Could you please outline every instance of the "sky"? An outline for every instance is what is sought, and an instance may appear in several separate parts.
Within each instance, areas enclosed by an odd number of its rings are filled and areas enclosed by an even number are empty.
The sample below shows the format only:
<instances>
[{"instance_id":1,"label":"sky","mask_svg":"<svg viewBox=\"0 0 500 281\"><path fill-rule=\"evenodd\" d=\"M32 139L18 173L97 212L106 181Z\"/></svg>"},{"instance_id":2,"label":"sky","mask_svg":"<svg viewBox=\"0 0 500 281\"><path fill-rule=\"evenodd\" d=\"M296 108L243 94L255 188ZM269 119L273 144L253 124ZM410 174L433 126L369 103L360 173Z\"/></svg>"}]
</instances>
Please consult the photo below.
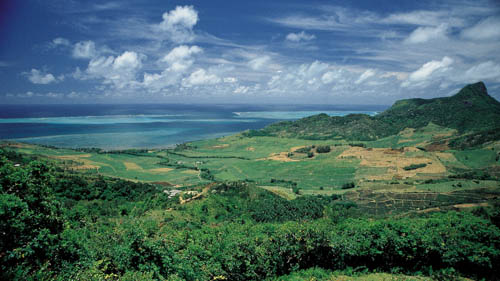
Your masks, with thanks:
<instances>
[{"instance_id":1,"label":"sky","mask_svg":"<svg viewBox=\"0 0 500 281\"><path fill-rule=\"evenodd\" d=\"M0 0L0 104L69 103L202 103L301 104L368 104L389 105L398 99L450 96L469 83L484 81L491 95L500 100L500 1L469 0L451 1L299 1L295 0L253 1L206 1L126 0L114 1L37 0Z\"/></svg>"}]
</instances>

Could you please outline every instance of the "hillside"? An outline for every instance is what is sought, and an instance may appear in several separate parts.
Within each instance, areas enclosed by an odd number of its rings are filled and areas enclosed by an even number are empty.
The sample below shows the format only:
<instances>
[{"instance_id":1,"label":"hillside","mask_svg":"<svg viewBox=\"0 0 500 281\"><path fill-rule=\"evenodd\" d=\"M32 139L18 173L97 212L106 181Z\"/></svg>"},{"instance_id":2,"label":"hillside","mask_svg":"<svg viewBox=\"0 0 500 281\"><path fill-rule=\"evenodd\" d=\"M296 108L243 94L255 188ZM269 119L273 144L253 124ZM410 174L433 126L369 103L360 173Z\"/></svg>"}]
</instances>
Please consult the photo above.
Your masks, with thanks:
<instances>
[{"instance_id":1,"label":"hillside","mask_svg":"<svg viewBox=\"0 0 500 281\"><path fill-rule=\"evenodd\" d=\"M11 142L0 142L0 280L362 280L460 280L464 277L480 280L498 280L500 256L500 143L498 102L489 97L482 83L466 86L456 96L429 100L415 99L400 101L383 113L374 117L360 114L338 117L321 114L293 122L285 122L270 126L263 130L187 143L168 149L139 149L109 151L93 148L70 149Z\"/></svg>"},{"instance_id":2,"label":"hillside","mask_svg":"<svg viewBox=\"0 0 500 281\"><path fill-rule=\"evenodd\" d=\"M426 126L430 123L457 130L461 133L466 133L490 130L499 126L500 114L500 103L488 94L486 87L482 81L474 84L467 85L454 96L429 99L416 98L397 101L394 105L385 111L373 117L361 114L353 114L342 117L331 117L325 114L321 114L294 121L290 121L273 124L259 131L251 131L245 134L249 136L269 136L292 137L306 139L325 139L344 138L350 140L374 140L395 134L406 128L421 128Z\"/></svg>"}]
</instances>

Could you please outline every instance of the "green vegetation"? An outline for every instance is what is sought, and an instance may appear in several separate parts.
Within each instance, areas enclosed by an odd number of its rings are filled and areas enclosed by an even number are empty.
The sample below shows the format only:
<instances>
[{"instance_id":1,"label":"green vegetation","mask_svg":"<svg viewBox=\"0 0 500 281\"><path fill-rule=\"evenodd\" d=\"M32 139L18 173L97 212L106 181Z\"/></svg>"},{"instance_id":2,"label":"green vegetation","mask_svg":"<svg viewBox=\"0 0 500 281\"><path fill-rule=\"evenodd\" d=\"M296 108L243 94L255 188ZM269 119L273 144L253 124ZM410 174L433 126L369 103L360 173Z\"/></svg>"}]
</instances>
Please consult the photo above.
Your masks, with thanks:
<instances>
[{"instance_id":1,"label":"green vegetation","mask_svg":"<svg viewBox=\"0 0 500 281\"><path fill-rule=\"evenodd\" d=\"M428 99L411 99L398 101L389 109L373 117L361 114L351 114L344 117L331 117L325 114L321 114L296 121L289 121L273 124L259 131L250 131L246 136L275 136L322 140L341 138L349 140L374 140L396 134L406 128L421 128L426 126L430 123L464 132L474 132L483 131L479 135L475 134L456 141L453 145L476 145L481 142L480 137L492 140L498 138L498 120L500 120L500 102L489 96L484 83L479 82L465 87L458 93L451 97Z\"/></svg>"},{"instance_id":2,"label":"green vegetation","mask_svg":"<svg viewBox=\"0 0 500 281\"><path fill-rule=\"evenodd\" d=\"M498 103L491 101L481 83L468 86L453 97L428 100L408 100L397 102L392 108L378 116L351 115L346 117L313 116L294 122L279 123L259 131L250 131L227 137L182 144L173 149L108 151L93 148L74 150L15 143L1 143L0 155L0 279L9 280L459 280L463 277L492 280L500 276L500 172L499 165L500 141L492 118L498 115Z\"/></svg>"},{"instance_id":3,"label":"green vegetation","mask_svg":"<svg viewBox=\"0 0 500 281\"><path fill-rule=\"evenodd\" d=\"M326 145L324 146L318 146L316 149L317 153L327 153L331 151L331 150L330 146Z\"/></svg>"},{"instance_id":4,"label":"green vegetation","mask_svg":"<svg viewBox=\"0 0 500 281\"><path fill-rule=\"evenodd\" d=\"M349 274L349 268L364 268L365 275L374 270L381 271L430 275L440 272L487 278L500 274L496 265L500 260L500 231L496 225L500 211L496 209L476 214L451 212L439 213L418 217L371 219L362 216L354 204L341 200L339 196L305 196L289 201L246 182L230 182L213 185L202 199L185 204L179 203L178 197L168 198L164 192L147 185L122 182L124 190L115 188L115 180L100 177L90 184L76 174L68 174L47 163L34 160L23 167L15 167L2 155L0 170L2 191L1 225L2 279L123 279L212 280L217 278L231 280L251 280L277 277L298 270L319 266ZM73 183L66 190L52 189L69 182ZM89 194L84 198L76 199L75 194ZM132 197L128 194L133 188L138 190ZM318 270L308 274L328 274Z\"/></svg>"},{"instance_id":5,"label":"green vegetation","mask_svg":"<svg viewBox=\"0 0 500 281\"><path fill-rule=\"evenodd\" d=\"M310 152L312 150L312 146L308 146L300 148L294 151L297 153L306 153L306 154Z\"/></svg>"},{"instance_id":6,"label":"green vegetation","mask_svg":"<svg viewBox=\"0 0 500 281\"><path fill-rule=\"evenodd\" d=\"M428 165L424 163L420 163L422 164L412 164L408 166L403 167L403 169L408 171L410 170L414 170L425 167Z\"/></svg>"},{"instance_id":7,"label":"green vegetation","mask_svg":"<svg viewBox=\"0 0 500 281\"><path fill-rule=\"evenodd\" d=\"M348 189L355 188L355 183L353 182L349 182L351 183L346 183L342 185L342 189Z\"/></svg>"}]
</instances>

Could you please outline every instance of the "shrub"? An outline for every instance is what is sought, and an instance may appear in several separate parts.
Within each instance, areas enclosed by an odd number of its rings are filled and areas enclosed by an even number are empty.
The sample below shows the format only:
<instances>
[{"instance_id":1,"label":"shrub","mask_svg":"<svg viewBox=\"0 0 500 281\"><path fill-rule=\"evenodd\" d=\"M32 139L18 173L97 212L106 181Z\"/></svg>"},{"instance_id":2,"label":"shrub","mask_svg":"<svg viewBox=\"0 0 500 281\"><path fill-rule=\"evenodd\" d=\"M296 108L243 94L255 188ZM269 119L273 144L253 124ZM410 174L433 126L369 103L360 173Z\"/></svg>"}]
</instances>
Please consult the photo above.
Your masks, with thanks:
<instances>
[{"instance_id":1,"label":"shrub","mask_svg":"<svg viewBox=\"0 0 500 281\"><path fill-rule=\"evenodd\" d=\"M349 182L351 183L347 183L343 184L342 189L346 189L355 188L355 183L353 182Z\"/></svg>"},{"instance_id":2,"label":"shrub","mask_svg":"<svg viewBox=\"0 0 500 281\"><path fill-rule=\"evenodd\" d=\"M424 163L420 164L412 164L408 166L403 167L403 169L408 171L409 170L413 170L425 167L428 165Z\"/></svg>"},{"instance_id":3,"label":"shrub","mask_svg":"<svg viewBox=\"0 0 500 281\"><path fill-rule=\"evenodd\" d=\"M296 150L295 151L295 152L300 153L309 153L311 151L312 147L311 146L308 146L300 148Z\"/></svg>"},{"instance_id":4,"label":"shrub","mask_svg":"<svg viewBox=\"0 0 500 281\"><path fill-rule=\"evenodd\" d=\"M316 150L318 154L319 153L327 153L331 151L331 150L330 146L326 145L322 146L318 146Z\"/></svg>"}]
</instances>

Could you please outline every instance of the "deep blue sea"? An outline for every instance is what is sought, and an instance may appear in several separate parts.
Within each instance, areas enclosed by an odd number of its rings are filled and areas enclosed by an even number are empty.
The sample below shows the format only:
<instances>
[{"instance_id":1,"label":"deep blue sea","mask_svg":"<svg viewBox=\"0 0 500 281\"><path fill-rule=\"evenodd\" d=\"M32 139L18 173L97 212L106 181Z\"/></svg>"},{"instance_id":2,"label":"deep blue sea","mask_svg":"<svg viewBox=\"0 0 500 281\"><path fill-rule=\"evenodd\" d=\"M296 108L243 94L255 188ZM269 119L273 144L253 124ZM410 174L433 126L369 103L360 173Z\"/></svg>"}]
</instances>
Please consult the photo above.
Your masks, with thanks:
<instances>
[{"instance_id":1,"label":"deep blue sea","mask_svg":"<svg viewBox=\"0 0 500 281\"><path fill-rule=\"evenodd\" d=\"M342 116L352 113L363 113L372 115L384 110L385 106L308 106L286 105L202 105L144 104L142 105L0 105L0 139L72 148L81 147L96 147L104 149L149 148L165 148L184 142L217 137L229 135L249 129L260 129L271 123L286 120L293 120L320 113L324 113L334 116Z\"/></svg>"}]
</instances>

